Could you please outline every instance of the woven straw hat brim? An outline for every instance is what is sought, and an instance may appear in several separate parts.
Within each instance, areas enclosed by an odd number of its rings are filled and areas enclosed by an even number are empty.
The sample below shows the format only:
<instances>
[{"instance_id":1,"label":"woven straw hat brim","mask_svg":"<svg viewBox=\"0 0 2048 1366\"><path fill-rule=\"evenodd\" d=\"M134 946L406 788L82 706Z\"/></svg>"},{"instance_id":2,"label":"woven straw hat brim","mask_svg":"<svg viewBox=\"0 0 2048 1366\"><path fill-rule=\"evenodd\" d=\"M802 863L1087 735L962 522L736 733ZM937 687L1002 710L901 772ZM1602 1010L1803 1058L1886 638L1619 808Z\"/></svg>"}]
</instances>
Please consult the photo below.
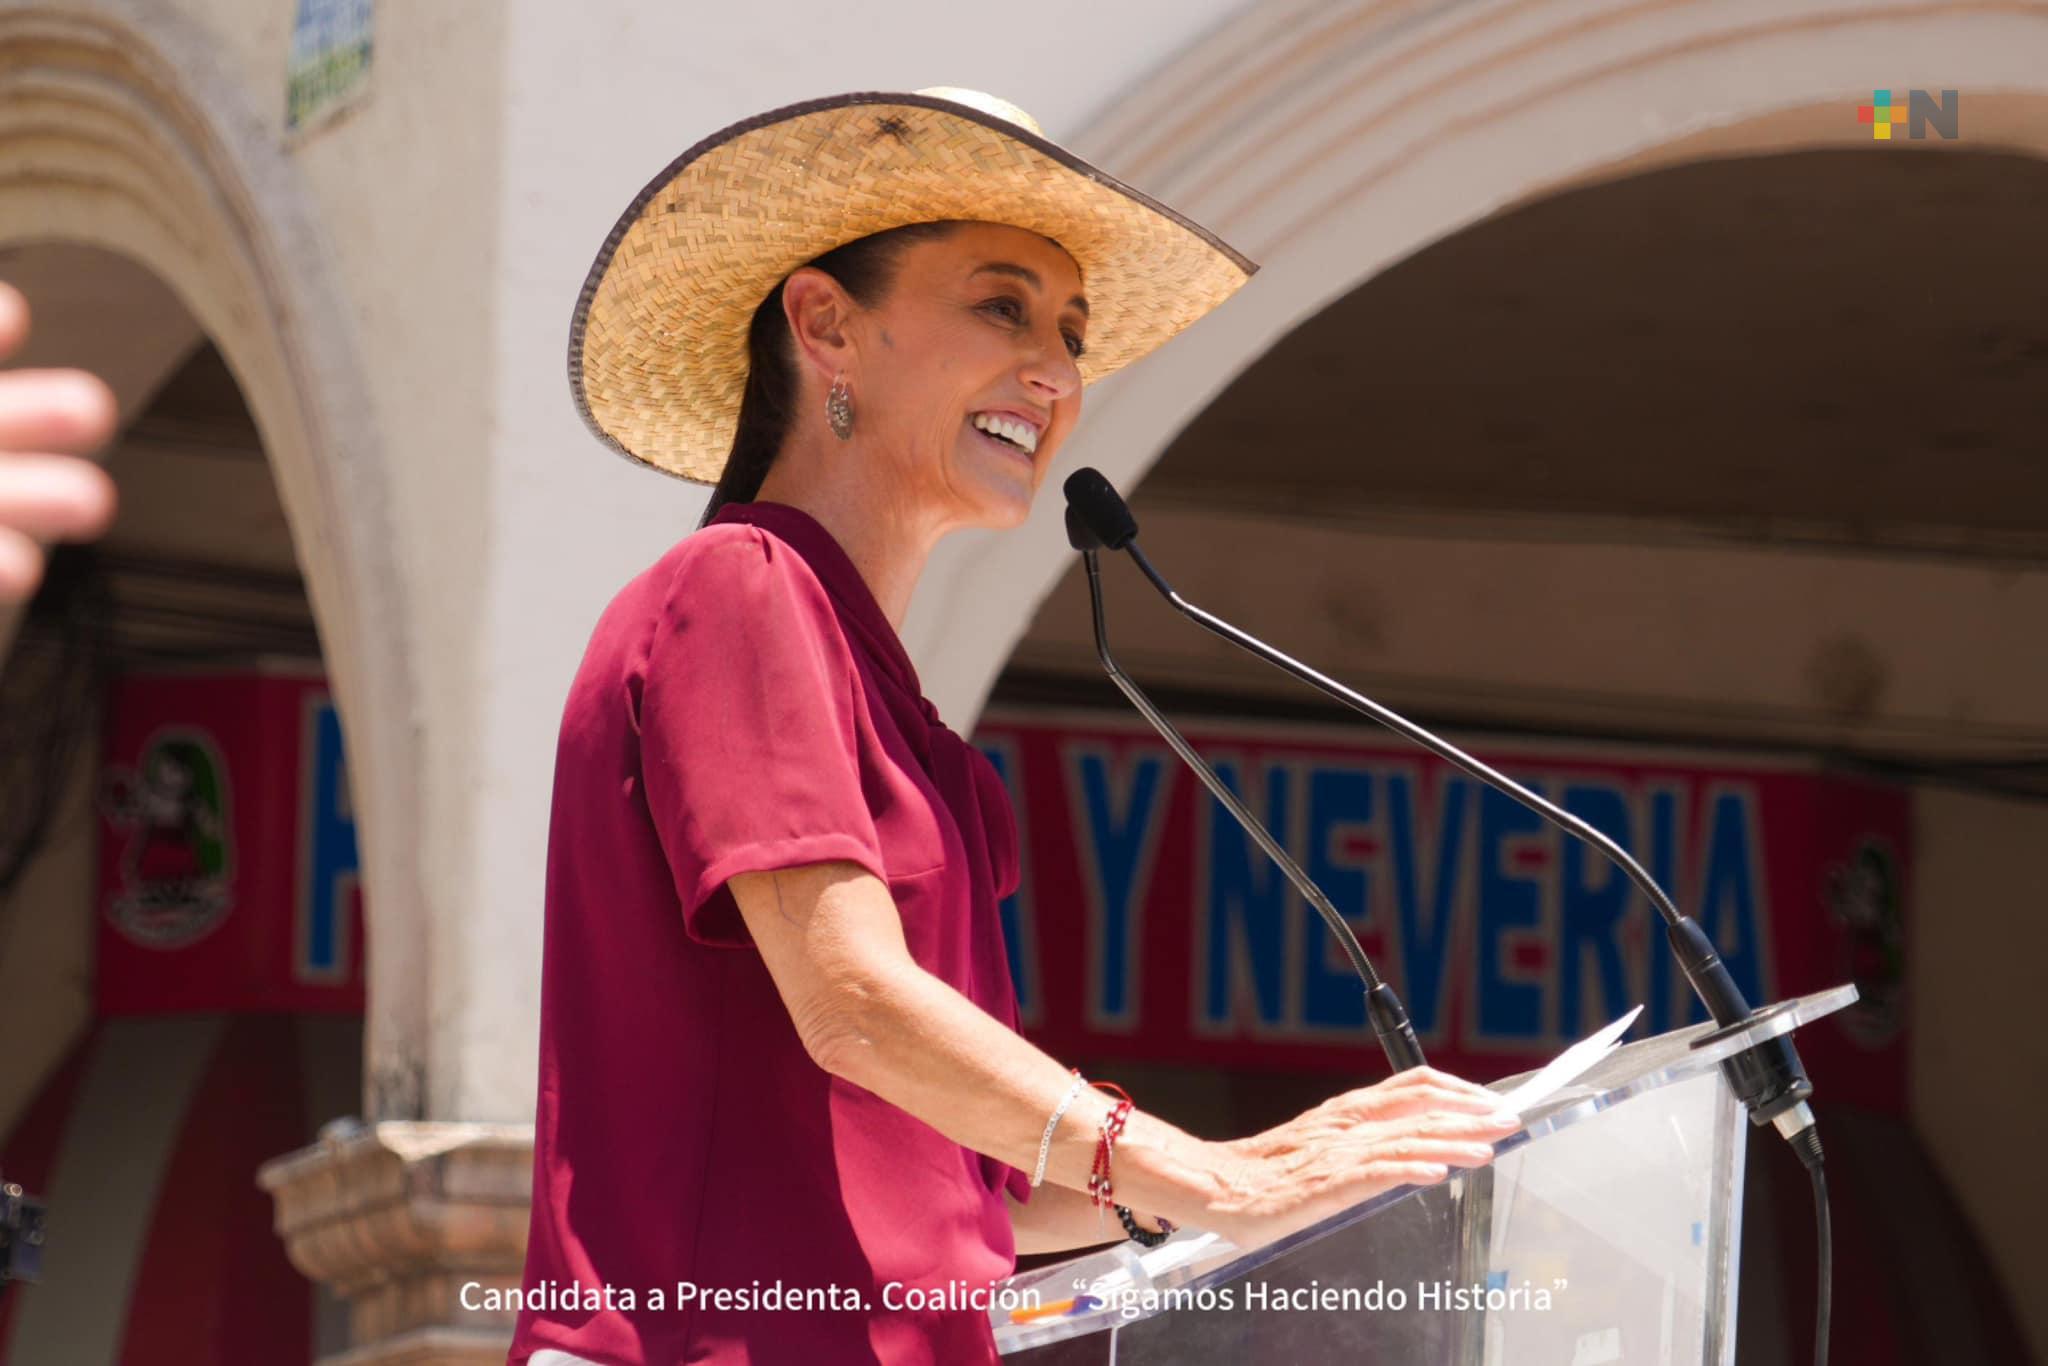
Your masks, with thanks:
<instances>
[{"instance_id":1,"label":"woven straw hat brim","mask_svg":"<svg viewBox=\"0 0 2048 1366\"><path fill-rule=\"evenodd\" d=\"M736 432L748 361L747 335L755 309L790 272L837 245L907 223L956 219L991 221L1025 228L1057 241L1078 263L1091 310L1080 374L1090 383L1151 352L1237 291L1258 267L1205 229L1019 124L968 105L927 94L853 93L786 106L727 127L686 151L636 196L604 242L578 297L569 340L569 376L577 408L600 439L623 455L686 479L716 483Z\"/></svg>"}]
</instances>

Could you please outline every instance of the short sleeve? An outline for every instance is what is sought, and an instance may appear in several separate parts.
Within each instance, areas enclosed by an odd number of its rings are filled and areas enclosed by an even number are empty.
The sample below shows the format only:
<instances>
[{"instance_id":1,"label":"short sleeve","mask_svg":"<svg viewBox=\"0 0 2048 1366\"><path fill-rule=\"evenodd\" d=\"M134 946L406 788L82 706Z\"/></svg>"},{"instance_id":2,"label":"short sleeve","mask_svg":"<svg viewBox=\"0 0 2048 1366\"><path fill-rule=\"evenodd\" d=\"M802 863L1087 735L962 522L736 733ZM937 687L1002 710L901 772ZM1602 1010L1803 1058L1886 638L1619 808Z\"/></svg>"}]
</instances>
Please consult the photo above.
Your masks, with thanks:
<instances>
[{"instance_id":1,"label":"short sleeve","mask_svg":"<svg viewBox=\"0 0 2048 1366\"><path fill-rule=\"evenodd\" d=\"M877 832L862 787L858 721L860 680L830 599L810 568L791 547L756 528L715 526L698 532L682 557L654 626L638 705L639 748L647 805L670 866L687 933L702 942L742 947L752 942L725 882L737 874L844 859L886 878Z\"/></svg>"}]
</instances>

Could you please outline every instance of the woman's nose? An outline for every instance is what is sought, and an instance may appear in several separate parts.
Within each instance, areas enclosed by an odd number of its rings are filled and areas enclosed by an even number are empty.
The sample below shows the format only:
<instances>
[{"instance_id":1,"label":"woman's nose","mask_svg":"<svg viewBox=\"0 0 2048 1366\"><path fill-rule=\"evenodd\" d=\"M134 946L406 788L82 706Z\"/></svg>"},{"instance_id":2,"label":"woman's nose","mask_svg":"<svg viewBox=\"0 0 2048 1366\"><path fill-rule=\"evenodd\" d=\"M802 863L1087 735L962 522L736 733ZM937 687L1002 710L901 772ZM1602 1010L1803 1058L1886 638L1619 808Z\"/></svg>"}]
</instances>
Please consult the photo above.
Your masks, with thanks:
<instances>
[{"instance_id":1,"label":"woman's nose","mask_svg":"<svg viewBox=\"0 0 2048 1366\"><path fill-rule=\"evenodd\" d=\"M1078 366L1063 338L1058 341L1056 350L1042 350L1024 369L1023 378L1033 387L1053 399L1063 398L1078 391L1081 385L1081 378Z\"/></svg>"}]
</instances>

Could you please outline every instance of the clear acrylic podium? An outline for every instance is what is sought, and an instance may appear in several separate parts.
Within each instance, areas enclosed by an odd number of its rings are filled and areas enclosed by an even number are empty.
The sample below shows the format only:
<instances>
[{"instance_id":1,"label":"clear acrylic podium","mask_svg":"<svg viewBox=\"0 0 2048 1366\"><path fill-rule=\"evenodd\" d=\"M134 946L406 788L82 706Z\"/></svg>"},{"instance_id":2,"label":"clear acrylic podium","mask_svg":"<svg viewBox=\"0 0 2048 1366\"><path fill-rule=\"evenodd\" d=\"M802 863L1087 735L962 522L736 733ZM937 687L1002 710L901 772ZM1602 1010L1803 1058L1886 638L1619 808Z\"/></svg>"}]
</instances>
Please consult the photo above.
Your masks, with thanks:
<instances>
[{"instance_id":1,"label":"clear acrylic podium","mask_svg":"<svg viewBox=\"0 0 2048 1366\"><path fill-rule=\"evenodd\" d=\"M1575 1082L1525 1114L1526 1128L1497 1146L1495 1162L1430 1187L1396 1189L1251 1253L1193 1228L1148 1251L1128 1242L1013 1277L991 1315L1001 1353L1028 1366L1200 1366L1204 1363L1401 1363L1405 1366L1480 1366L1733 1363L1746 1119L1717 1064L1745 1048L1853 1003L1856 989L1845 986L1782 1003L1737 1033L1722 1038L1708 1023L1620 1047ZM1036 1290L1033 1305L1001 1306Z\"/></svg>"}]
</instances>

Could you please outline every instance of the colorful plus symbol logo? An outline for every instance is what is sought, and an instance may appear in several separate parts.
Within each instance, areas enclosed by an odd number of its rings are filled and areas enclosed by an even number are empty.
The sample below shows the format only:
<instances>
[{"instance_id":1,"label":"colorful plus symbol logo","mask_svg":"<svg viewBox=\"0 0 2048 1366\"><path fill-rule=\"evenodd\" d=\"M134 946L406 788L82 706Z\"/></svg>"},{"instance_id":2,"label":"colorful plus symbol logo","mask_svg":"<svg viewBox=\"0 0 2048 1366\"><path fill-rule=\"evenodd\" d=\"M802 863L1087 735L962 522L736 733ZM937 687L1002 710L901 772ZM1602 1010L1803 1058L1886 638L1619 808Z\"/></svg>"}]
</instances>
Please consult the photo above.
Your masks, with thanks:
<instances>
[{"instance_id":1,"label":"colorful plus symbol logo","mask_svg":"<svg viewBox=\"0 0 2048 1366\"><path fill-rule=\"evenodd\" d=\"M1890 90L1874 90L1871 102L1858 107L1858 121L1871 126L1873 140L1889 140L1892 136L1893 125L1905 124L1907 117L1907 102L1903 100L1893 105Z\"/></svg>"},{"instance_id":2,"label":"colorful plus symbol logo","mask_svg":"<svg viewBox=\"0 0 2048 1366\"><path fill-rule=\"evenodd\" d=\"M1893 140L1895 128L1905 127L1905 137L1917 140L1924 138L1929 128L1945 140L1959 137L1959 91L1948 89L1937 92L1917 89L1898 92L1897 96L1889 89L1877 89L1870 103L1858 106L1858 121L1870 126L1873 140Z\"/></svg>"}]
</instances>

